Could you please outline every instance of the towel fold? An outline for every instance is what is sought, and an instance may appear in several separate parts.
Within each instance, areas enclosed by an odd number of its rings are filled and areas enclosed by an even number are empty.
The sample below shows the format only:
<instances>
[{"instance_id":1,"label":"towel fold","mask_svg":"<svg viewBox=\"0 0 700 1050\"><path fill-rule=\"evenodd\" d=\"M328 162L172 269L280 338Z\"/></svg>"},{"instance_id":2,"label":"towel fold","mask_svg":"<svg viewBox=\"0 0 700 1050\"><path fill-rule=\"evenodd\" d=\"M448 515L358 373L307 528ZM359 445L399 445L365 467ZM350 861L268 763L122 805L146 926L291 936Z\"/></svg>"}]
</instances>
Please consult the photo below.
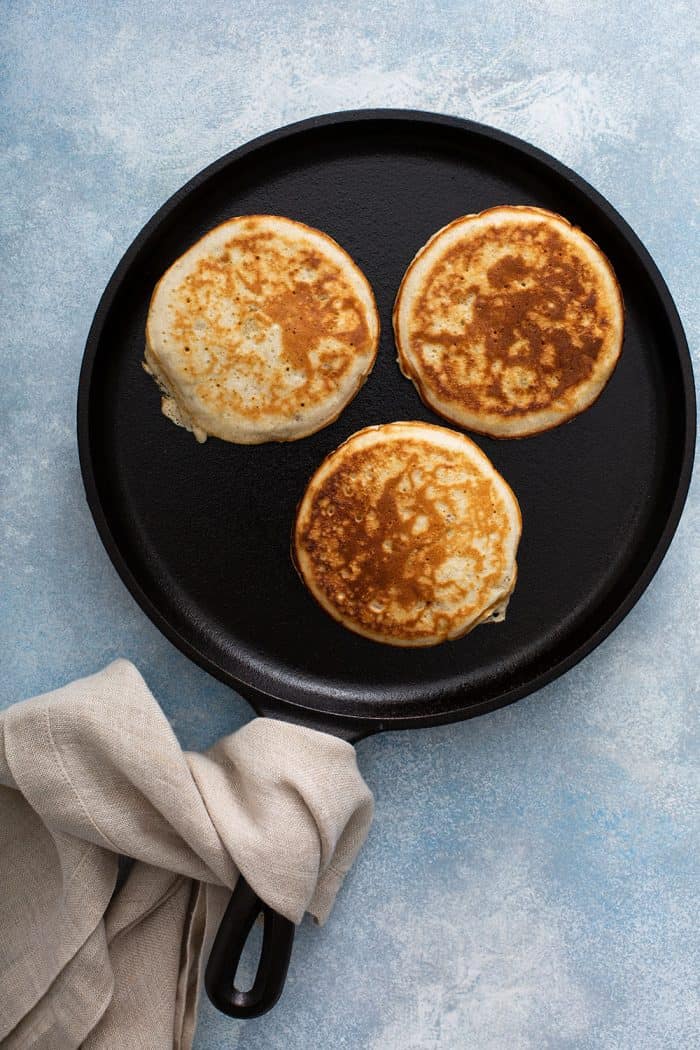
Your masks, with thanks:
<instances>
[{"instance_id":1,"label":"towel fold","mask_svg":"<svg viewBox=\"0 0 700 1050\"><path fill-rule=\"evenodd\" d=\"M193 1041L201 967L239 871L265 903L298 924L306 910L324 923L340 886L366 836L373 814L373 798L358 770L353 746L328 734L259 717L202 754L182 751L167 720L134 665L120 659L101 672L34 699L21 702L0 713L0 1045L4 1048L128 1050L187 1050ZM125 882L115 894L120 854L136 860Z\"/></svg>"}]
</instances>

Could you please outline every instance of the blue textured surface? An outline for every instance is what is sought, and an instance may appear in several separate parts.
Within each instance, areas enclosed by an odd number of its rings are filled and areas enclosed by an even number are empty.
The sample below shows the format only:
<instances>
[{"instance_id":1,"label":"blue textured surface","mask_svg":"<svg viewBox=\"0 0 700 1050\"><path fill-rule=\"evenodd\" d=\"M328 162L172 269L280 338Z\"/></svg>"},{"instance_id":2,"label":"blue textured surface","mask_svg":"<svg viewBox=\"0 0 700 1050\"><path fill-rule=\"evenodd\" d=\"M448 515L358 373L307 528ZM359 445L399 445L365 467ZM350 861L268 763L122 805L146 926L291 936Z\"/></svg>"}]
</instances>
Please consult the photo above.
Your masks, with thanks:
<instances>
[{"instance_id":1,"label":"blue textured surface","mask_svg":"<svg viewBox=\"0 0 700 1050\"><path fill-rule=\"evenodd\" d=\"M76 386L84 341L99 295L125 248L157 207L198 169L253 135L313 113L364 106L405 106L449 112L483 121L531 140L581 173L619 208L654 255L675 297L692 346L697 346L698 24L692 3L526 0L473 6L459 3L315 5L287 2L237 6L226 3L9 3L3 3L1 210L3 246L0 453L3 703L45 691L123 654L136 662L165 708L185 746L201 747L250 718L249 707L174 650L144 617L111 569L86 509L77 461L74 421ZM360 745L360 764L377 797L376 825L326 929L301 926L285 996L273 1015L248 1023L229 1022L204 1003L196 1045L199 1050L239 1046L255 1050L368 1047L377 1050L563 1048L688 1049L700 1043L698 915L698 490L696 486L668 557L642 600L613 636L565 678L511 708L463 725L375 738Z\"/></svg>"}]
</instances>

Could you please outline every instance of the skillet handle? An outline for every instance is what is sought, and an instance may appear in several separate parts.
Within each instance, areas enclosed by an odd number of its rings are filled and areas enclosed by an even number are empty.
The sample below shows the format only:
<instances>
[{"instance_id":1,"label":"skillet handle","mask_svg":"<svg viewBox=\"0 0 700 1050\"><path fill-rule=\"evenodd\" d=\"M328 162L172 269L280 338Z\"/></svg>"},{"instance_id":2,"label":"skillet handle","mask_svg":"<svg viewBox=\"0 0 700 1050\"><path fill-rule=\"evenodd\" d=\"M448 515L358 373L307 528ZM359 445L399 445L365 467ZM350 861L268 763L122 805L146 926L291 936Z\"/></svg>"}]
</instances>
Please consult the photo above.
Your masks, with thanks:
<instances>
[{"instance_id":1,"label":"skillet handle","mask_svg":"<svg viewBox=\"0 0 700 1050\"><path fill-rule=\"evenodd\" d=\"M228 1016L239 1018L252 1018L268 1012L280 997L286 977L296 928L292 922L272 909L259 898L240 874L213 943L205 972L205 989L213 1005ZM254 984L248 992L239 991L234 984L240 958L254 922L262 912L263 918L263 945Z\"/></svg>"}]
</instances>

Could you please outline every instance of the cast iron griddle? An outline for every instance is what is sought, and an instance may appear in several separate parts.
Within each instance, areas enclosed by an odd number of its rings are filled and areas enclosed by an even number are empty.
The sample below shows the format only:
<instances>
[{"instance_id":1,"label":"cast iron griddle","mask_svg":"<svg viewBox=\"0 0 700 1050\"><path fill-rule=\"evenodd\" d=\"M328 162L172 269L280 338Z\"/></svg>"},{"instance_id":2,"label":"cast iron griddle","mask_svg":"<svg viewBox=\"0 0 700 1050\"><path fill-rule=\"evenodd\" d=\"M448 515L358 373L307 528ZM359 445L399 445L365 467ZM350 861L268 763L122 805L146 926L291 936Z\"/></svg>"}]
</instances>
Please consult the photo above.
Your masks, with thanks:
<instances>
[{"instance_id":1,"label":"cast iron griddle","mask_svg":"<svg viewBox=\"0 0 700 1050\"><path fill-rule=\"evenodd\" d=\"M414 112L379 110L321 116L266 135L213 163L165 204L134 241L104 292L88 339L80 381L78 412L80 457L88 500L106 550L132 594L165 635L199 664L249 698L260 712L292 718L356 736L376 729L430 724L473 716L522 697L574 665L613 629L643 592L666 551L680 515L690 478L695 420L691 365L681 325L663 280L639 240L606 201L577 176L540 151L500 132L459 119ZM557 211L587 232L610 258L622 288L626 312L624 348L618 367L596 405L569 423L538 436L514 441L474 438L514 489L523 512L518 581L504 624L483 627L455 642L424 650L395 649L345 631L318 607L296 575L288 553L294 512L309 477L326 455L361 426L397 420L444 422L427 409L397 367L390 320L393 300L406 266L432 233L455 217L500 204L533 204ZM141 370L146 312L153 287L166 268L205 231L233 215L258 212L283 214L326 231L351 253L374 287L383 328L376 366L363 389L335 423L311 437L284 445L238 446L210 438L203 446L162 416L157 385Z\"/></svg>"}]
</instances>

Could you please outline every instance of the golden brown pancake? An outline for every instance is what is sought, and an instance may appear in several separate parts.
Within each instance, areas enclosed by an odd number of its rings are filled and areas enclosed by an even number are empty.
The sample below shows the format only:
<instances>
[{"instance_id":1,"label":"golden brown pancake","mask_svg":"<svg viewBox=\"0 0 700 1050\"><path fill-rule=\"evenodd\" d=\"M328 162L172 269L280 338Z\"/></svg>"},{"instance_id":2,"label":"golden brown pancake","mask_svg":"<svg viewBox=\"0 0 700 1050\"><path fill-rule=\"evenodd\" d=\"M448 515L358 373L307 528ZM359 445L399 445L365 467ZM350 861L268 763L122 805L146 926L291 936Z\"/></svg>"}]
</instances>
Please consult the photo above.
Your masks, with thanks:
<instances>
[{"instance_id":1,"label":"golden brown pancake","mask_svg":"<svg viewBox=\"0 0 700 1050\"><path fill-rule=\"evenodd\" d=\"M393 321L400 368L414 383L423 401L442 416L463 427L496 437L521 437L559 425L589 407L603 390L620 356L623 336L623 301L610 262L590 238L559 215L534 207L504 206L459 218L440 230L420 249L404 276L395 302Z\"/></svg>"},{"instance_id":2,"label":"golden brown pancake","mask_svg":"<svg viewBox=\"0 0 700 1050\"><path fill-rule=\"evenodd\" d=\"M209 435L244 444L298 439L331 423L358 391L375 363L380 324L370 284L348 254L328 235L291 219L264 215L237 216L210 231L174 263L158 283L151 299L146 328L145 366L163 388L163 412L175 422L189 428L201 442Z\"/></svg>"},{"instance_id":3,"label":"golden brown pancake","mask_svg":"<svg viewBox=\"0 0 700 1050\"><path fill-rule=\"evenodd\" d=\"M406 647L428 646L460 637L481 622L502 620L517 577L516 554L521 531L520 509L514 494L486 456L463 434L421 422L400 422L368 427L354 434L322 463L309 483L297 513L292 542L293 558L302 579L324 610L349 629L375 641Z\"/></svg>"}]
</instances>

